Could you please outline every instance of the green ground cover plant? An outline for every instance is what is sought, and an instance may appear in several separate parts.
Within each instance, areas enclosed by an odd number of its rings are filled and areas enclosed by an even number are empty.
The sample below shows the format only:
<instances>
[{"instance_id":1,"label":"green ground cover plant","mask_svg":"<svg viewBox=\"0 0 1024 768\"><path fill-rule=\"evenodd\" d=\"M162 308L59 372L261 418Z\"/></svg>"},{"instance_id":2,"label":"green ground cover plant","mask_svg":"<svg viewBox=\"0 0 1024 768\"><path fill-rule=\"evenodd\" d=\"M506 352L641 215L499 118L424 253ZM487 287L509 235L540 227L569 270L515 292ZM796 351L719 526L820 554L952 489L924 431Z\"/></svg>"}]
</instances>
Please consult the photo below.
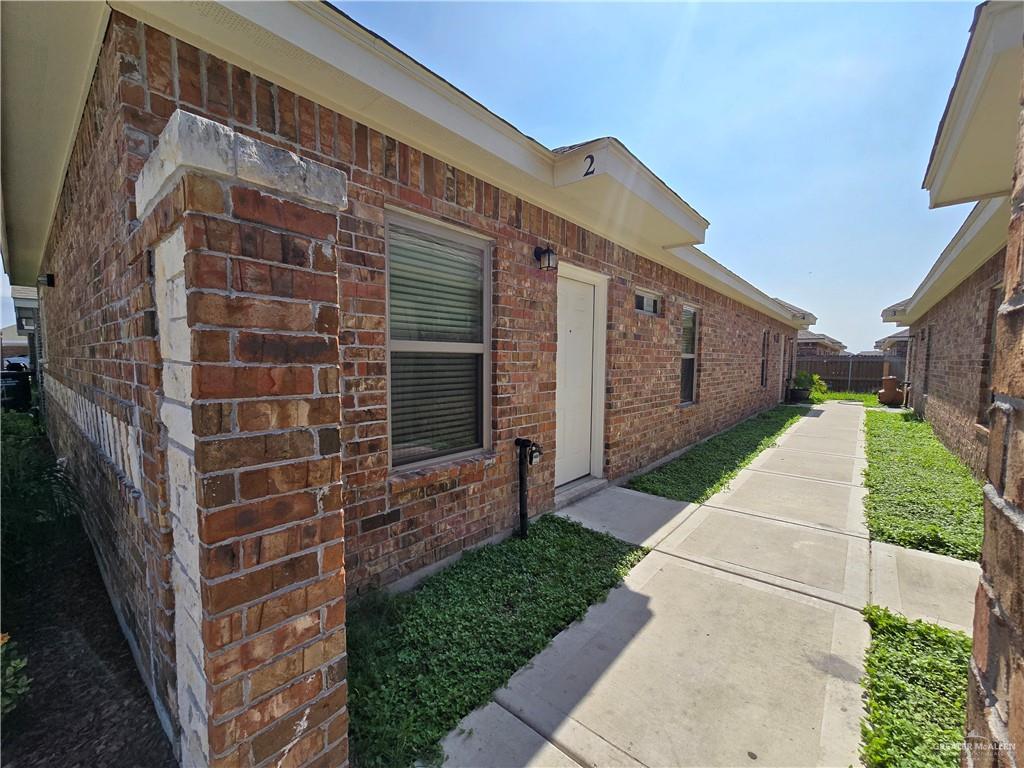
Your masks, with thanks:
<instances>
[{"instance_id":1,"label":"green ground cover plant","mask_svg":"<svg viewBox=\"0 0 1024 768\"><path fill-rule=\"evenodd\" d=\"M527 540L513 539L467 553L450 567L426 580L414 591L396 595L374 594L351 606L348 621L349 644L350 734L355 764L362 768L385 766L408 766L418 759L437 763L441 756L439 742L465 715L487 702L492 694L566 626L583 617L590 605L603 599L647 551L552 515L532 523Z\"/></svg>"},{"instance_id":2,"label":"green ground cover plant","mask_svg":"<svg viewBox=\"0 0 1024 768\"><path fill-rule=\"evenodd\" d=\"M15 586L28 574L28 563L40 547L60 536L77 523L77 514L81 499L64 467L57 463L43 429L31 414L5 411L0 416L0 497L3 501L3 513L0 517L0 556L5 586Z\"/></svg>"},{"instance_id":3,"label":"green ground cover plant","mask_svg":"<svg viewBox=\"0 0 1024 768\"><path fill-rule=\"evenodd\" d=\"M10 641L9 635L0 633L0 715L6 716L15 709L19 700L28 693L31 680L25 670L27 663L26 658L19 652L15 643Z\"/></svg>"},{"instance_id":4,"label":"green ground cover plant","mask_svg":"<svg viewBox=\"0 0 1024 768\"><path fill-rule=\"evenodd\" d=\"M930 425L913 414L867 411L866 428L868 466L864 473L865 484L869 490L865 505L868 528L874 539L916 549L934 552L966 560L977 560L980 556L984 522L983 496L981 486L967 467L936 438Z\"/></svg>"},{"instance_id":5,"label":"green ground cover plant","mask_svg":"<svg viewBox=\"0 0 1024 768\"><path fill-rule=\"evenodd\" d=\"M697 445L679 457L652 471L634 478L629 486L636 490L677 500L701 503L725 488L741 469L751 462L758 454L773 444L782 433L805 414L807 410L785 406L780 406L761 413L706 441Z\"/></svg>"},{"instance_id":6,"label":"green ground cover plant","mask_svg":"<svg viewBox=\"0 0 1024 768\"><path fill-rule=\"evenodd\" d=\"M866 717L862 721L862 757L867 768L953 768L960 765L960 746L963 736L971 641L965 634L921 621L912 621L878 606L867 606L862 612L871 629L871 641L865 660Z\"/></svg>"},{"instance_id":7,"label":"green ground cover plant","mask_svg":"<svg viewBox=\"0 0 1024 768\"><path fill-rule=\"evenodd\" d=\"M880 407L881 405L878 399L877 393L862 393L838 391L836 392L828 391L824 393L812 393L810 398L812 403L818 404L823 402L840 400L845 401L857 401L861 403L866 407Z\"/></svg>"}]
</instances>

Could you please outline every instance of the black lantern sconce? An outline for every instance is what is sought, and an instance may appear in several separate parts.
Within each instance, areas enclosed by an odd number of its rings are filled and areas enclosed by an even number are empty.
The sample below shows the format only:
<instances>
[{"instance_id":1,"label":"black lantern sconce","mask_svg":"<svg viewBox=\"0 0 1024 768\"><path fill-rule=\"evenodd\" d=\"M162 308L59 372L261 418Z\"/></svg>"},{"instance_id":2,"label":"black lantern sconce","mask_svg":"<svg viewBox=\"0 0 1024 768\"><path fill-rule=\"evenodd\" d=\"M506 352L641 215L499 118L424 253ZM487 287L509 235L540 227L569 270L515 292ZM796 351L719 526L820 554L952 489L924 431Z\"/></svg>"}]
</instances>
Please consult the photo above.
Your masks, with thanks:
<instances>
[{"instance_id":1,"label":"black lantern sconce","mask_svg":"<svg viewBox=\"0 0 1024 768\"><path fill-rule=\"evenodd\" d=\"M537 246L534 251L534 257L537 261L540 269L546 271L556 270L558 258L555 250L549 247L546 248Z\"/></svg>"}]
</instances>

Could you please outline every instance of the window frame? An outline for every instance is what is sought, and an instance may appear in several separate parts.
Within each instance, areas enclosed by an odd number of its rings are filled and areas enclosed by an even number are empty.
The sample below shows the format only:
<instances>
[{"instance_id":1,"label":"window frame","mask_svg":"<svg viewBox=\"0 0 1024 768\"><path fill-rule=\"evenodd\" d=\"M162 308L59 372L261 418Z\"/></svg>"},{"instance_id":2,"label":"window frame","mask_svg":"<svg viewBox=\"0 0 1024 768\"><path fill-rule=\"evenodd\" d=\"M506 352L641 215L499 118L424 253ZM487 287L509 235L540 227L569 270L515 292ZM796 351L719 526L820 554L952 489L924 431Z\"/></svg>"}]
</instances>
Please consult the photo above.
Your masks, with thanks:
<instances>
[{"instance_id":1,"label":"window frame","mask_svg":"<svg viewBox=\"0 0 1024 768\"><path fill-rule=\"evenodd\" d=\"M493 319L493 239L433 219L386 207L384 227L385 285L385 346L388 465L389 472L402 472L482 455L492 450L492 360L491 343ZM450 240L482 251L482 338L480 343L468 342L435 342L415 340L391 340L390 261L391 224L420 233ZM481 445L464 450L425 458L394 465L392 390L392 352L430 352L456 354L481 354Z\"/></svg>"},{"instance_id":2,"label":"window frame","mask_svg":"<svg viewBox=\"0 0 1024 768\"><path fill-rule=\"evenodd\" d=\"M929 390L932 356L932 340L934 324L928 324L924 330L924 342L925 346L924 355L923 383L922 384L922 396L927 397Z\"/></svg>"},{"instance_id":3,"label":"window frame","mask_svg":"<svg viewBox=\"0 0 1024 768\"><path fill-rule=\"evenodd\" d=\"M770 350L770 329L764 329L762 333L761 355L760 378L760 388L767 388L768 380L768 362Z\"/></svg>"},{"instance_id":4,"label":"window frame","mask_svg":"<svg viewBox=\"0 0 1024 768\"><path fill-rule=\"evenodd\" d=\"M684 304L682 308L681 320L687 310L694 312L694 344L692 353L682 353L682 338L680 338L680 399L679 406L684 407L693 405L698 402L699 384L699 367L698 358L700 347L701 310L696 306ZM694 360L693 384L693 392L690 400L683 400L683 361L690 359ZM683 326L681 322L681 330Z\"/></svg>"},{"instance_id":5,"label":"window frame","mask_svg":"<svg viewBox=\"0 0 1024 768\"><path fill-rule=\"evenodd\" d=\"M664 310L664 298L662 295L646 289L640 288L634 289L634 311L652 317L661 317ZM651 299L654 303L655 309L651 311L636 306L636 297L642 297Z\"/></svg>"},{"instance_id":6,"label":"window frame","mask_svg":"<svg viewBox=\"0 0 1024 768\"><path fill-rule=\"evenodd\" d=\"M999 308L1001 304L1004 291L1003 283L1000 281L988 291L988 304L986 308L986 323L984 341L981 383L976 424L986 429L990 427L989 409L993 402L995 365L996 341Z\"/></svg>"}]
</instances>

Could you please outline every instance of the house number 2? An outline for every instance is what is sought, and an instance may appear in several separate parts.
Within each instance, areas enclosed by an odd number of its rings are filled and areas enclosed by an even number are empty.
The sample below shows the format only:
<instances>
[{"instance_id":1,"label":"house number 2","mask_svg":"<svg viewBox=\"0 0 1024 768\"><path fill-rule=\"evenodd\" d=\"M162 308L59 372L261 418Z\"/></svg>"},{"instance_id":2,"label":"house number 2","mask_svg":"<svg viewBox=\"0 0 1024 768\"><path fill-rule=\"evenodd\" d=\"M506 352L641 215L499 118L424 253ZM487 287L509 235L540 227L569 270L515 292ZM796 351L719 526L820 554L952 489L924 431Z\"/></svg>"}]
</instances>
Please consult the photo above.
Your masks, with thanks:
<instances>
[{"instance_id":1,"label":"house number 2","mask_svg":"<svg viewBox=\"0 0 1024 768\"><path fill-rule=\"evenodd\" d=\"M595 160L593 154L587 154L584 159L587 164L583 176L584 177L590 176L594 174L594 166Z\"/></svg>"}]
</instances>

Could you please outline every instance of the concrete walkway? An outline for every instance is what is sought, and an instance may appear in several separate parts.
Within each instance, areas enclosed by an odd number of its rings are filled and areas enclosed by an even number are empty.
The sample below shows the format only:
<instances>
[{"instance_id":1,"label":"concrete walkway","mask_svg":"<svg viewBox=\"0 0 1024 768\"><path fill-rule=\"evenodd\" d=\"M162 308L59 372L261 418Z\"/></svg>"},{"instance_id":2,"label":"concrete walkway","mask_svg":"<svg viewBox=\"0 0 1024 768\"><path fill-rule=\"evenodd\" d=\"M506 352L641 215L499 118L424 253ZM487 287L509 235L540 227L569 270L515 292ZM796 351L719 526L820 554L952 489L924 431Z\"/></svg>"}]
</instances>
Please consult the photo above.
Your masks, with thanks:
<instances>
[{"instance_id":1,"label":"concrete walkway","mask_svg":"<svg viewBox=\"0 0 1024 768\"><path fill-rule=\"evenodd\" d=\"M858 611L869 602L885 602L895 609L965 630L978 574L977 565L869 542L863 520L863 408L832 402L818 406L738 475L729 488L700 505L675 502L620 488L610 488L561 511L564 516L653 550L602 603L592 607L584 619L563 631L483 707L467 717L444 741L447 766L483 768L542 766L845 766L858 764L862 661L870 634Z\"/></svg>"}]
</instances>

